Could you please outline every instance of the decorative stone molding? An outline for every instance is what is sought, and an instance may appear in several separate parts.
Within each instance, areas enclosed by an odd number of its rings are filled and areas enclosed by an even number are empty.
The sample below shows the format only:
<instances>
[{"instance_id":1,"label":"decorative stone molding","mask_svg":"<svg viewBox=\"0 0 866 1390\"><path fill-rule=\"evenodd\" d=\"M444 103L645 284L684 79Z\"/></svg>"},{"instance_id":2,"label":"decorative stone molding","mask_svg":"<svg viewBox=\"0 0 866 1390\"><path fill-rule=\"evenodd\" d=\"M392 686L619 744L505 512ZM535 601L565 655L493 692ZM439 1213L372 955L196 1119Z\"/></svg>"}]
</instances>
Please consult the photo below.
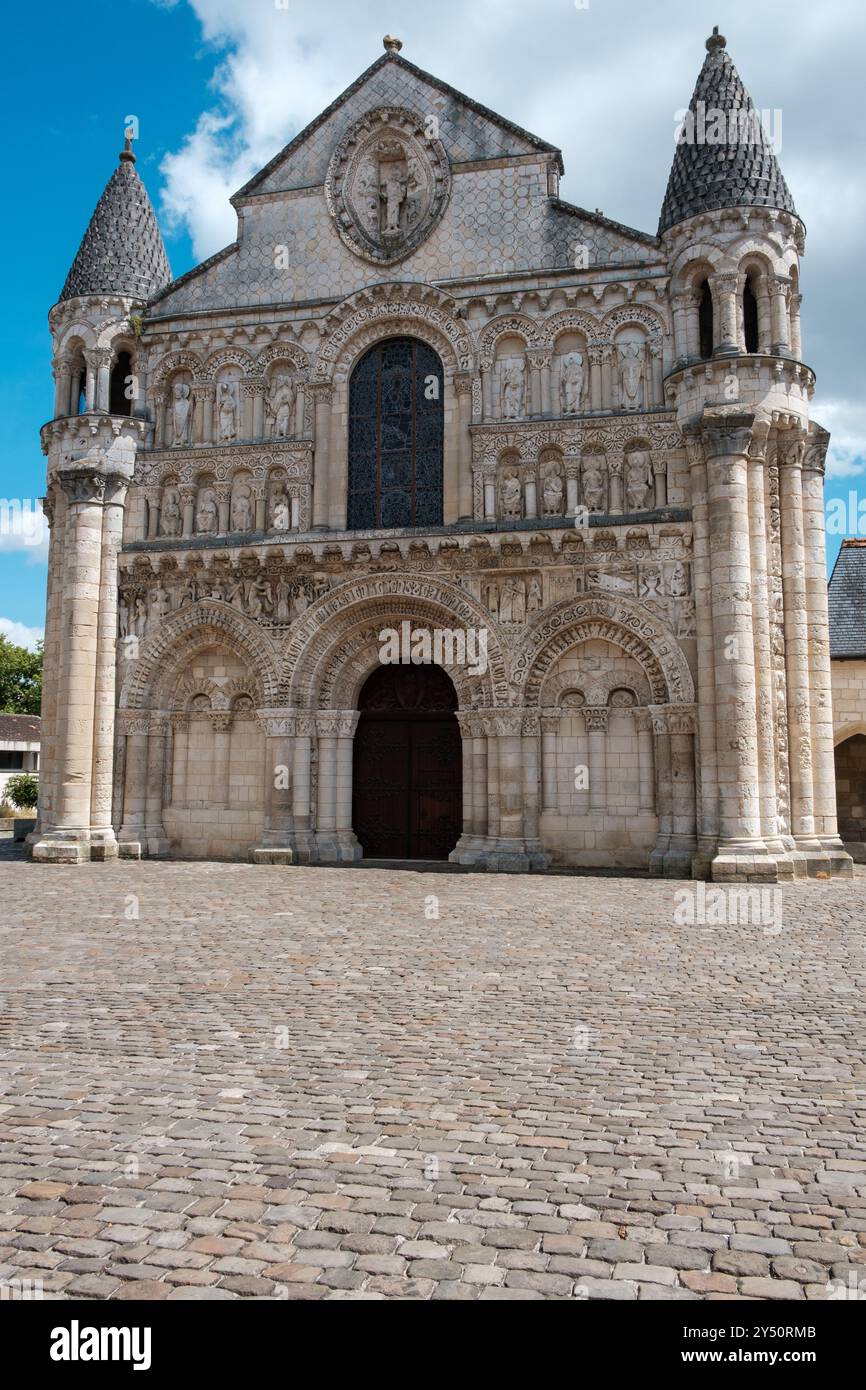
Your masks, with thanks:
<instances>
[{"instance_id":1,"label":"decorative stone molding","mask_svg":"<svg viewBox=\"0 0 866 1390\"><path fill-rule=\"evenodd\" d=\"M384 337L404 334L420 337L437 351L447 372L471 370L473 357L472 344L465 325L459 321L456 304L446 295L430 287L413 284L392 284L372 287L349 298L331 314L325 324L328 335L321 344L316 360L314 377L319 380L344 380L359 355L369 346Z\"/></svg>"}]
</instances>

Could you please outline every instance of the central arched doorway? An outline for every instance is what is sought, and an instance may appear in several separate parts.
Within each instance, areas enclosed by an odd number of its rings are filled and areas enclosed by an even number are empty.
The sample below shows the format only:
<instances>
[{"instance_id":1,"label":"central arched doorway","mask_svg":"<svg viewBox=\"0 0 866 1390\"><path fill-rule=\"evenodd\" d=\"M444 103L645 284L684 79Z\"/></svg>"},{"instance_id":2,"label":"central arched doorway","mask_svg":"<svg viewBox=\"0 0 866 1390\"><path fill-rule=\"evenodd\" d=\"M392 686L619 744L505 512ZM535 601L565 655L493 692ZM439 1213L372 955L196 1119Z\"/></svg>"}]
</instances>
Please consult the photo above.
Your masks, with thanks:
<instances>
[{"instance_id":1,"label":"central arched doorway","mask_svg":"<svg viewBox=\"0 0 866 1390\"><path fill-rule=\"evenodd\" d=\"M353 828L367 858L446 860L462 831L462 750L460 729L455 714L458 702L454 685L444 670L436 665L383 665L371 673L359 697L360 718L354 741L353 764Z\"/></svg>"}]
</instances>

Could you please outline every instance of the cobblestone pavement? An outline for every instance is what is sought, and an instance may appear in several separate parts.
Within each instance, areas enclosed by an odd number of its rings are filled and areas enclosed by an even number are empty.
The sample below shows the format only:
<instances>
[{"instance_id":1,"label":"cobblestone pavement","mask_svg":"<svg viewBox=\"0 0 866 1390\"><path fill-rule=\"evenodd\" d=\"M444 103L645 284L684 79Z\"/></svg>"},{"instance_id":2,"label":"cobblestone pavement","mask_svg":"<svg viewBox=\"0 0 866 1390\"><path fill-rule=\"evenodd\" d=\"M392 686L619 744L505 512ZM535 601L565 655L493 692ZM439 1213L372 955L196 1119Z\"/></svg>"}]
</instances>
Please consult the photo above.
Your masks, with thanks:
<instances>
[{"instance_id":1,"label":"cobblestone pavement","mask_svg":"<svg viewBox=\"0 0 866 1390\"><path fill-rule=\"evenodd\" d=\"M805 1299L866 1292L866 1165L863 1039L866 880L785 887L781 925L688 927L673 920L680 883L583 877L527 878L143 862L73 868L32 866L5 853L0 868L4 997L0 1188L0 1280L41 1280L47 1298Z\"/></svg>"}]
</instances>

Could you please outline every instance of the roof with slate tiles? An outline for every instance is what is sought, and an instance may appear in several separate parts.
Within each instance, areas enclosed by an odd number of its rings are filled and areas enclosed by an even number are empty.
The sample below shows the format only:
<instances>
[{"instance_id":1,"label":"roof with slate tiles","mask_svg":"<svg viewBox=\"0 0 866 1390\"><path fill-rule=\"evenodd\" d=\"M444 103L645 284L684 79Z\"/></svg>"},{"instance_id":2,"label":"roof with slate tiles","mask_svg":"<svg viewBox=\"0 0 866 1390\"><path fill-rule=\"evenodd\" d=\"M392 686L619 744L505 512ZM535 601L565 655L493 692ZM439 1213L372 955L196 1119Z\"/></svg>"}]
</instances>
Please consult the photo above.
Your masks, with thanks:
<instances>
[{"instance_id":1,"label":"roof with slate tiles","mask_svg":"<svg viewBox=\"0 0 866 1390\"><path fill-rule=\"evenodd\" d=\"M716 27L706 43L707 54L688 109L697 121L700 102L704 108L707 134L712 136L712 112L725 112L728 132L732 129L732 115L738 122L736 129L748 131L747 137L713 144L707 139L682 139L677 145L659 221L659 235L675 225L701 213L729 207L766 206L797 216L795 206L771 145L754 106L725 47L726 41Z\"/></svg>"},{"instance_id":2,"label":"roof with slate tiles","mask_svg":"<svg viewBox=\"0 0 866 1390\"><path fill-rule=\"evenodd\" d=\"M163 289L171 280L171 271L157 220L146 190L134 167L135 159L128 139L119 164L109 180L92 216L61 293L60 301L91 294L110 293L145 300Z\"/></svg>"},{"instance_id":3,"label":"roof with slate tiles","mask_svg":"<svg viewBox=\"0 0 866 1390\"><path fill-rule=\"evenodd\" d=\"M844 539L829 582L828 595L831 659L866 659L866 539Z\"/></svg>"}]
</instances>

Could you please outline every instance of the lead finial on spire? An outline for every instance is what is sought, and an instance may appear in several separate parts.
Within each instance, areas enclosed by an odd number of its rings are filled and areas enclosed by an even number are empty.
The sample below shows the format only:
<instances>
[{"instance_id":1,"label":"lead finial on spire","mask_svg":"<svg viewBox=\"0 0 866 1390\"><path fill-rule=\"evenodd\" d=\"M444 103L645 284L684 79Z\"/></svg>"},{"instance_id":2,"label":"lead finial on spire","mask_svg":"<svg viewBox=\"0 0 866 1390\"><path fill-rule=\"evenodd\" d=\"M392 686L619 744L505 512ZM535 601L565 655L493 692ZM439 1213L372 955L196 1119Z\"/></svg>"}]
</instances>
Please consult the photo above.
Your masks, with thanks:
<instances>
[{"instance_id":1,"label":"lead finial on spire","mask_svg":"<svg viewBox=\"0 0 866 1390\"><path fill-rule=\"evenodd\" d=\"M125 142L124 147L119 156L121 163L136 163L136 157L132 145L132 141L135 136L135 126L131 124L124 129Z\"/></svg>"},{"instance_id":2,"label":"lead finial on spire","mask_svg":"<svg viewBox=\"0 0 866 1390\"><path fill-rule=\"evenodd\" d=\"M388 52L397 53L401 51L403 45L401 40L386 34L383 40L384 49Z\"/></svg>"},{"instance_id":3,"label":"lead finial on spire","mask_svg":"<svg viewBox=\"0 0 866 1390\"><path fill-rule=\"evenodd\" d=\"M705 44L707 51L711 52L716 49L722 49L726 47L726 40L725 36L719 33L719 26L715 24L711 36L707 39Z\"/></svg>"}]
</instances>

